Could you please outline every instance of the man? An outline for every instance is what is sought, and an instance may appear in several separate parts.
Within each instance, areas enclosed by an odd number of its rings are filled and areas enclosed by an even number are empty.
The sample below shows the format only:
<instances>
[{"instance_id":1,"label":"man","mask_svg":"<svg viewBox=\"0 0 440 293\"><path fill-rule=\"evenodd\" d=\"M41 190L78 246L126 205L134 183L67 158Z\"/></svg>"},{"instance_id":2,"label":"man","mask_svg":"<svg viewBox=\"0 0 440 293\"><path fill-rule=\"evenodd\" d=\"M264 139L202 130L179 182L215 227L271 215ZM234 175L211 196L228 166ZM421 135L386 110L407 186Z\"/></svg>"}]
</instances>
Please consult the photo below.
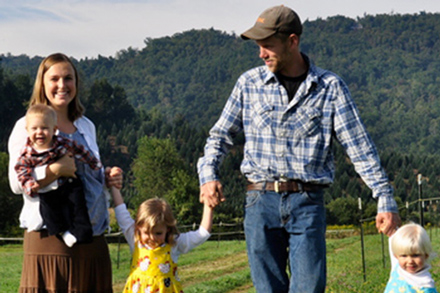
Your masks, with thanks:
<instances>
[{"instance_id":1,"label":"man","mask_svg":"<svg viewBox=\"0 0 440 293\"><path fill-rule=\"evenodd\" d=\"M198 168L201 189L200 200L214 206L225 200L217 172L220 163L232 144L232 138L242 130L245 134L244 157L240 168L248 181L244 225L252 279L257 292L324 292L326 283L325 231L326 227L323 189L333 182L334 166L332 150L333 140L337 139L343 146L364 182L372 189L374 198L378 199L378 212L375 223L381 233L391 235L400 221L392 189L381 166L377 151L362 122L345 83L334 73L316 67L307 56L301 53L299 46L302 27L299 17L292 9L282 6L266 9L259 17L254 26L240 36L244 39L251 39L256 42L265 65L245 72L238 80L219 119L210 131L203 157L199 159ZM285 271L289 262L290 279Z\"/></svg>"}]
</instances>

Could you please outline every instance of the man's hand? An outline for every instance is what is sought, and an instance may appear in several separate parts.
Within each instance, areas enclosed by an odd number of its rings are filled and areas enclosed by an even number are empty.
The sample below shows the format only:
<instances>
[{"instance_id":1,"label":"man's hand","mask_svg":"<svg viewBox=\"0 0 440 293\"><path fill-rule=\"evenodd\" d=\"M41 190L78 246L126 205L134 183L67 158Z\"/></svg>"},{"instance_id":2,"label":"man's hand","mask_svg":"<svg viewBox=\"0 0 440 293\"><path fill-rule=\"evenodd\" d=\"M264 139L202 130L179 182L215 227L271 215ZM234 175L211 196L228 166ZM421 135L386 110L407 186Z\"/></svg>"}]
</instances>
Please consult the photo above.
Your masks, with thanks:
<instances>
[{"instance_id":1,"label":"man's hand","mask_svg":"<svg viewBox=\"0 0 440 293\"><path fill-rule=\"evenodd\" d=\"M376 229L377 227L379 233L382 233L388 236L391 236L397 229L401 224L401 220L399 215L397 213L385 212L383 213L378 213L376 217Z\"/></svg>"},{"instance_id":2,"label":"man's hand","mask_svg":"<svg viewBox=\"0 0 440 293\"><path fill-rule=\"evenodd\" d=\"M200 187L200 202L203 203L207 204L209 207L213 208L220 204L220 202L224 202L225 198L223 194L223 188L220 182L218 181L211 181L204 184Z\"/></svg>"}]
</instances>

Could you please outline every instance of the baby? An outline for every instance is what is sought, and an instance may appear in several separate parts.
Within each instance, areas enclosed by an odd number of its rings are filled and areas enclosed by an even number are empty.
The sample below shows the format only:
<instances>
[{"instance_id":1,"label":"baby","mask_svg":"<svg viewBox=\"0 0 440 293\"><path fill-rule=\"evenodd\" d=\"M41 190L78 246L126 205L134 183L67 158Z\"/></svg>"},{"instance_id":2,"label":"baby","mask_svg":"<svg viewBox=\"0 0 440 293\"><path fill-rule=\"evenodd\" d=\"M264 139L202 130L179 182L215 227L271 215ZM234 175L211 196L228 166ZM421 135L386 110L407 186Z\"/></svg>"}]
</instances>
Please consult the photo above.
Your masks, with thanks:
<instances>
[{"instance_id":1,"label":"baby","mask_svg":"<svg viewBox=\"0 0 440 293\"><path fill-rule=\"evenodd\" d=\"M417 293L426 292L437 292L434 281L429 271L430 267L429 262L433 255L431 243L428 235L423 227L414 223L409 223L400 228L389 238L391 263L391 274L384 293L399 292L413 292Z\"/></svg>"},{"instance_id":2,"label":"baby","mask_svg":"<svg viewBox=\"0 0 440 293\"><path fill-rule=\"evenodd\" d=\"M25 194L32 197L40 196L40 213L50 235L56 235L60 234L66 245L70 247L77 242L86 243L92 241L93 233L86 204L82 183L78 178L58 178L58 188L46 192L40 191L40 186L32 175L35 167L53 163L66 154L71 153L78 160L88 164L92 169L99 170L102 166L101 162L82 146L71 140L55 135L57 120L57 114L50 106L39 104L30 107L26 114L26 128L29 137L26 144L21 152L19 159L15 167L19 180L23 187Z\"/></svg>"}]
</instances>

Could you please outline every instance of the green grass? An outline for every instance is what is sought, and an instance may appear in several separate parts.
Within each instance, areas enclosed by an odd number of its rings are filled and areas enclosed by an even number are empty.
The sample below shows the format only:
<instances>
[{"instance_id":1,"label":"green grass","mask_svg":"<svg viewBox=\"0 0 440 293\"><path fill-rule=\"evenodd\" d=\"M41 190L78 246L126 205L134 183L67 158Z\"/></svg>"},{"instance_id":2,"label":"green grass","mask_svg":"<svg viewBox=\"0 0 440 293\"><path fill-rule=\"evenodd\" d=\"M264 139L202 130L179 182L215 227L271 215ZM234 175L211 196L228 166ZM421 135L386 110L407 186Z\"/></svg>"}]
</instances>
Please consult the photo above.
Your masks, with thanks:
<instances>
[{"instance_id":1,"label":"green grass","mask_svg":"<svg viewBox=\"0 0 440 293\"><path fill-rule=\"evenodd\" d=\"M209 241L187 254L180 257L179 262L179 270L185 293L205 292L216 293L248 293L255 292L252 286L247 259L245 241ZM367 235L365 239L366 279L364 283L360 236L354 236L341 239L327 239L327 253L328 273L327 292L333 293L368 292L383 292L389 275L388 238L384 237L385 265L382 256L382 244L380 235ZM20 277L22 258L22 244L12 244L0 246L0 292L17 292ZM121 244L118 256L118 244L110 244L110 249L113 267L114 292L121 292L129 271L130 255L127 244ZM431 237L434 249L440 254L440 238L438 228L428 231ZM440 276L440 257L433 259L431 273L436 281Z\"/></svg>"},{"instance_id":2,"label":"green grass","mask_svg":"<svg viewBox=\"0 0 440 293\"><path fill-rule=\"evenodd\" d=\"M22 251L22 244L13 244L11 245L6 245L0 246L0 292L18 292L18 288L20 280L22 265L23 256Z\"/></svg>"}]
</instances>

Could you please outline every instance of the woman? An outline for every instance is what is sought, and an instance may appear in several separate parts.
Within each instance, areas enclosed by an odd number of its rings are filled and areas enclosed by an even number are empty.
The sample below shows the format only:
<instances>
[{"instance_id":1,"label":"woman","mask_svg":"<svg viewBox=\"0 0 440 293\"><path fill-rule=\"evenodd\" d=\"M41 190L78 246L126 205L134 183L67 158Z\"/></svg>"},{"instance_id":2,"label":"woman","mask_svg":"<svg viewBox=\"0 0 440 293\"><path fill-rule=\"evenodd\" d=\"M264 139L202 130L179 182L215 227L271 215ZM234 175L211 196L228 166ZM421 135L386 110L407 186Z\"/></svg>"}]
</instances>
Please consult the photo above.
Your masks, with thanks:
<instances>
[{"instance_id":1,"label":"woman","mask_svg":"<svg viewBox=\"0 0 440 293\"><path fill-rule=\"evenodd\" d=\"M108 207L109 194L107 188L114 186L121 189L122 183L122 171L110 176L110 168L97 170L93 170L87 165L76 161L68 154L52 164L35 168L33 174L43 190L48 191L57 188L59 177L79 177L83 183L87 206L93 230L93 242L89 244L76 244L71 248L67 247L61 239L55 235L49 236L40 215L40 196L30 197L24 193L14 168L21 150L27 139L24 116L16 124L9 138L8 149L10 157L9 168L9 179L11 188L14 193L23 195L24 203L20 216L20 226L25 229L24 238L24 256L20 292L112 292L112 279L111 264L108 247L103 235L109 224ZM99 159L99 152L96 140L95 126L90 120L83 116L84 109L80 102L77 92L79 83L77 70L69 58L63 54L57 53L45 58L40 64L36 78L30 105L41 104L46 104L54 108L58 116L57 127L60 135L71 139L82 145Z\"/></svg>"}]
</instances>

